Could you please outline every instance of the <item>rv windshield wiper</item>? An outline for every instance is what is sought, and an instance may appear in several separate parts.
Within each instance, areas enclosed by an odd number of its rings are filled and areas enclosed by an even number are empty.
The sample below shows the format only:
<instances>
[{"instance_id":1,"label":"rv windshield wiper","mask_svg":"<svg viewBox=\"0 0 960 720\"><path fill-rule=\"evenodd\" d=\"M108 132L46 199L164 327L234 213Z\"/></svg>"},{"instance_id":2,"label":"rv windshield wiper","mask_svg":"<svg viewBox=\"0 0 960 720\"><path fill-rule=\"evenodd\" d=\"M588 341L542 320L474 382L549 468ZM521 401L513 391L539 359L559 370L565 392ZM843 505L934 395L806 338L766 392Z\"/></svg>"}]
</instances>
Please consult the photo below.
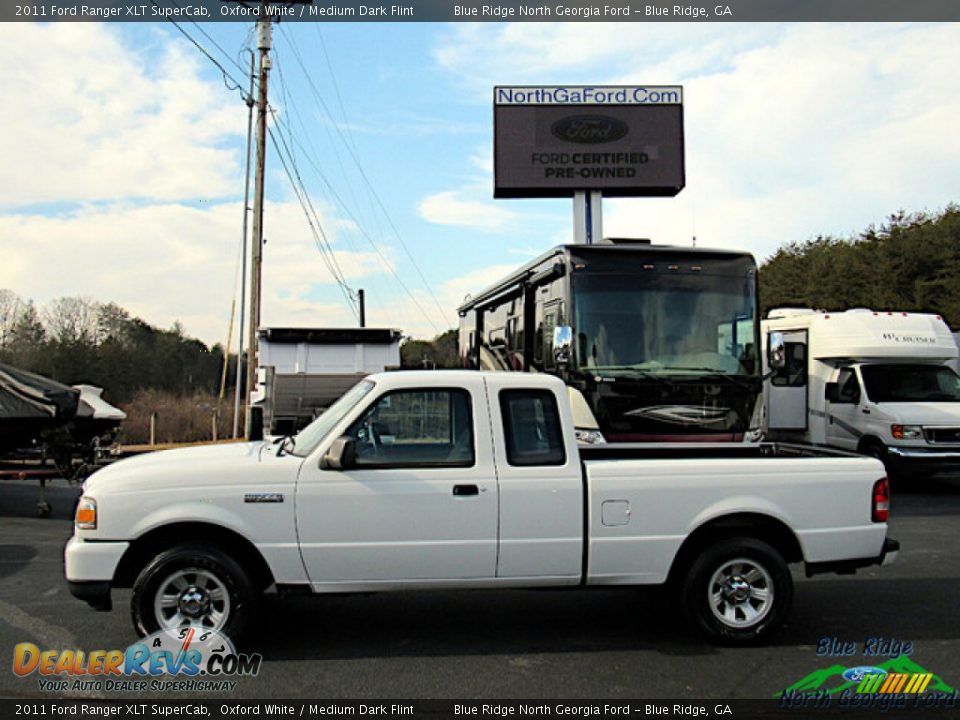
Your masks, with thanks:
<instances>
[{"instance_id":1,"label":"rv windshield wiper","mask_svg":"<svg viewBox=\"0 0 960 720\"><path fill-rule=\"evenodd\" d=\"M717 368L707 367L685 367L676 366L674 367L665 367L664 370L683 370L709 373L709 374L697 377L696 380L723 380L742 389L753 390L754 388L751 384L734 376L720 372Z\"/></svg>"},{"instance_id":2,"label":"rv windshield wiper","mask_svg":"<svg viewBox=\"0 0 960 720\"><path fill-rule=\"evenodd\" d=\"M652 380L666 387L672 388L674 384L670 379L640 368L634 365L612 365L610 366L603 366L596 368L587 368L581 371L595 378L607 381L612 380ZM632 375L624 376L605 376L604 373L609 371L618 372L629 371Z\"/></svg>"}]
</instances>

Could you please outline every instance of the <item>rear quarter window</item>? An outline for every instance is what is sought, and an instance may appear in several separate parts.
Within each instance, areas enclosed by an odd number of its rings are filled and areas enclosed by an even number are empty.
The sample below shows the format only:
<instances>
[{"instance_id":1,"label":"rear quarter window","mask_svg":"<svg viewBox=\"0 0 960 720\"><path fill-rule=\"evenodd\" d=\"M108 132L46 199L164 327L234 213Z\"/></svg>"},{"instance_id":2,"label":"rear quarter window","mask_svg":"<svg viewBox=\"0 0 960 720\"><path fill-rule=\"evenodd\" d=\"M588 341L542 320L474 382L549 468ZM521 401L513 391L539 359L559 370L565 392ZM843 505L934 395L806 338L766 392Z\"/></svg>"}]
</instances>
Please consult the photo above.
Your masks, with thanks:
<instances>
[{"instance_id":1,"label":"rear quarter window","mask_svg":"<svg viewBox=\"0 0 960 720\"><path fill-rule=\"evenodd\" d=\"M530 466L563 465L566 461L565 450L559 412L555 395L548 390L500 390L499 399L503 421L508 464L515 466Z\"/></svg>"}]
</instances>

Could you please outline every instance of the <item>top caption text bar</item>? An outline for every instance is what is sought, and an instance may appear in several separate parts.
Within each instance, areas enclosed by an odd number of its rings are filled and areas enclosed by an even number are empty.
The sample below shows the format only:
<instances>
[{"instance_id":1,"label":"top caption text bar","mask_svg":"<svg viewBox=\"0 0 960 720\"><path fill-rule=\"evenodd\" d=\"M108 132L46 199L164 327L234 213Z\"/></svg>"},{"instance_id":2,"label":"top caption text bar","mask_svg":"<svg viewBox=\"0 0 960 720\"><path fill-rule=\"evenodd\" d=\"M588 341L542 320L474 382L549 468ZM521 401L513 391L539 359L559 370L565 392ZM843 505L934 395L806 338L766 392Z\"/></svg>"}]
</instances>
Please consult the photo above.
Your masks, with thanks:
<instances>
[{"instance_id":1,"label":"top caption text bar","mask_svg":"<svg viewBox=\"0 0 960 720\"><path fill-rule=\"evenodd\" d=\"M960 21L960 3L955 0L728 0L724 3L678 4L656 0L550 0L541 3L506 0L479 2L468 0L398 0L398 4L381 5L353 0L307 0L300 2L263 2L228 0L88 0L82 3L71 0L38 0L34 2L7 2L0 4L0 22L163 21L236 22L257 20L268 15L282 21L331 22L448 22L453 21L484 22L520 21L677 22L783 22Z\"/></svg>"}]
</instances>

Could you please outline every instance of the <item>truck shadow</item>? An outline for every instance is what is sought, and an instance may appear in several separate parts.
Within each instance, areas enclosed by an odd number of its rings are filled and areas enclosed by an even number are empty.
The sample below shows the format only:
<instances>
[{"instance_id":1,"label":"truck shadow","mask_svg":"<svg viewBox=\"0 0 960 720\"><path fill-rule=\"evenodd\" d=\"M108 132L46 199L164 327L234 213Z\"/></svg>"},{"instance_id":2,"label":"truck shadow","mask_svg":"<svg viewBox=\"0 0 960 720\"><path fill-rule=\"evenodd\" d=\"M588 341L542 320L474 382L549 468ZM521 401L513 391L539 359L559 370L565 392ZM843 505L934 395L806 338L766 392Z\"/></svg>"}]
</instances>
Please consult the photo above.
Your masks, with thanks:
<instances>
[{"instance_id":1,"label":"truck shadow","mask_svg":"<svg viewBox=\"0 0 960 720\"><path fill-rule=\"evenodd\" d=\"M645 650L671 656L705 656L725 651L704 641L684 624L675 598L663 589L613 590L426 592L287 599L268 597L262 608L263 620L245 644L249 650L259 652L269 661L326 659L629 651ZM797 583L794 607L787 627L769 644L780 647L809 646L826 636L861 640L870 636L894 637L912 641L960 638L954 599L960 592L960 579L920 578L885 580L846 578Z\"/></svg>"},{"instance_id":2,"label":"truck shadow","mask_svg":"<svg viewBox=\"0 0 960 720\"><path fill-rule=\"evenodd\" d=\"M34 480L2 480L0 484L0 517L10 518L12 517L37 518L38 483ZM45 492L46 500L53 508L48 518L72 520L75 507L81 491L79 487L70 487L65 480L53 480L47 482Z\"/></svg>"}]
</instances>

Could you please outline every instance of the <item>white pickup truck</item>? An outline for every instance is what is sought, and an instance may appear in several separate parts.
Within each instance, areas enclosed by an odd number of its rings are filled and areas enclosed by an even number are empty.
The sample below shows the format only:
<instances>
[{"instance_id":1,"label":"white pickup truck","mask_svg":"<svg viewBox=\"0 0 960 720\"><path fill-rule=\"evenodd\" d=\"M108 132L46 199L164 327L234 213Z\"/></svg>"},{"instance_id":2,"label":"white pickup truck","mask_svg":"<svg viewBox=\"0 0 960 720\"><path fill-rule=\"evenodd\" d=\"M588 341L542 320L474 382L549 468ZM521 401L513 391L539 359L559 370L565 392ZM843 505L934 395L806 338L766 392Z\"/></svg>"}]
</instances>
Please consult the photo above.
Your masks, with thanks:
<instances>
[{"instance_id":1,"label":"white pickup truck","mask_svg":"<svg viewBox=\"0 0 960 720\"><path fill-rule=\"evenodd\" d=\"M807 573L842 572L893 561L899 544L887 538L888 489L881 463L875 459L785 445L577 445L566 388L558 378L516 373L436 371L376 374L360 382L299 435L279 441L165 451L119 462L90 476L76 512L76 531L66 547L66 576L73 594L100 610L111 609L111 588L132 587L132 615L138 634L190 625L238 636L254 616L261 593L270 588L332 593L442 588L568 587L673 584L691 624L716 642L741 643L761 640L783 623L794 591L788 563L805 562Z\"/></svg>"}]
</instances>

